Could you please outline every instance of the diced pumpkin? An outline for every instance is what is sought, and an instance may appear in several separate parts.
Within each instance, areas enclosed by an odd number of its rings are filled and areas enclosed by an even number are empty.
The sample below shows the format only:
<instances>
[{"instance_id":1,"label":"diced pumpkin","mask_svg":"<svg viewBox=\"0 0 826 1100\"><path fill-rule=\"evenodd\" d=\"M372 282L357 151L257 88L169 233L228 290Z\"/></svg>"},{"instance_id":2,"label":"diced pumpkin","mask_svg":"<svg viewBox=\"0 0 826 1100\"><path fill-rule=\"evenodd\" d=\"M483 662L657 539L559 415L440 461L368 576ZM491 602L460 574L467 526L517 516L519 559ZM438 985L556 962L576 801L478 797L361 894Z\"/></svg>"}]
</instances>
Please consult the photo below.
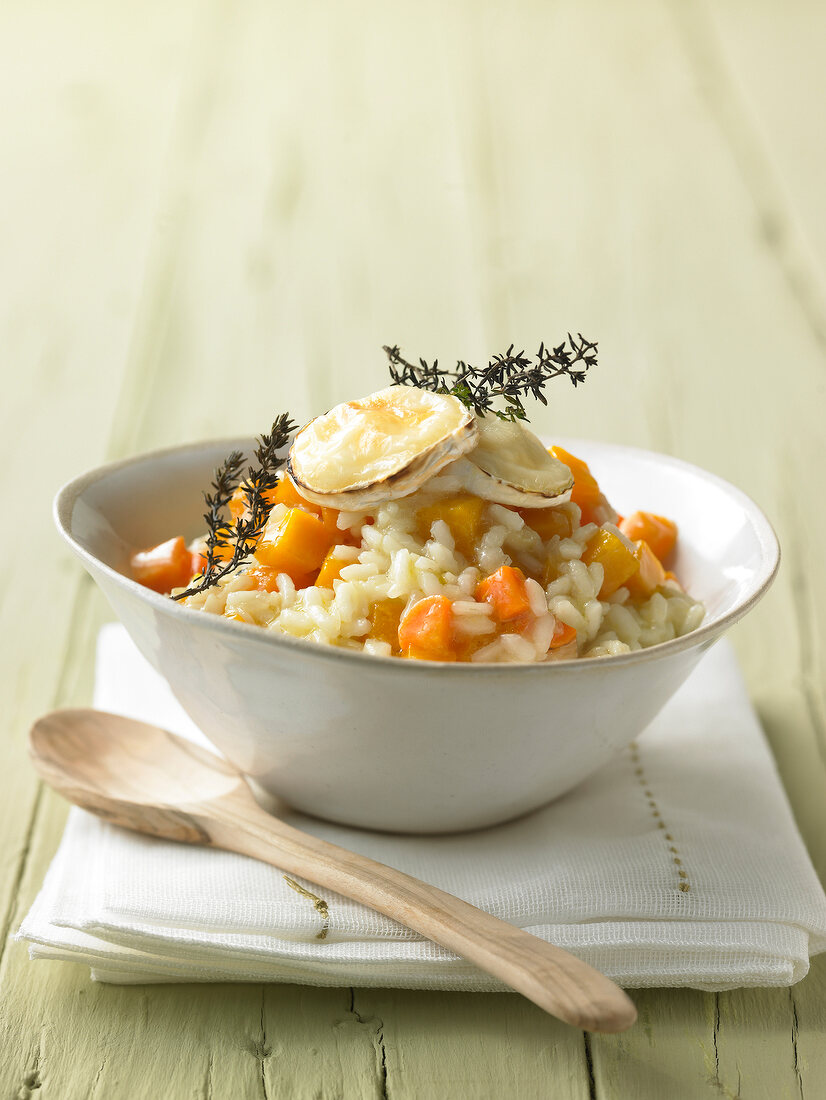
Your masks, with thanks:
<instances>
[{"instance_id":1,"label":"diced pumpkin","mask_svg":"<svg viewBox=\"0 0 826 1100\"><path fill-rule=\"evenodd\" d=\"M285 570L274 568L264 565L256 565L246 570L246 576L253 580L257 589L261 591L273 592L277 591L277 582L279 574L286 572ZM305 575L295 574L297 575L288 574L296 589L302 589L315 584L316 573L313 571Z\"/></svg>"},{"instance_id":2,"label":"diced pumpkin","mask_svg":"<svg viewBox=\"0 0 826 1100\"><path fill-rule=\"evenodd\" d=\"M600 528L586 546L581 559L587 565L597 562L603 565L604 579L599 594L599 599L604 599L616 592L638 570L639 564L634 553L617 534L612 531Z\"/></svg>"},{"instance_id":3,"label":"diced pumpkin","mask_svg":"<svg viewBox=\"0 0 826 1100\"><path fill-rule=\"evenodd\" d=\"M234 523L240 518L246 518L249 516L247 496L245 492L243 484L239 484L235 489L228 503L228 509ZM276 502L277 486L275 489L264 492L264 499L272 505Z\"/></svg>"},{"instance_id":4,"label":"diced pumpkin","mask_svg":"<svg viewBox=\"0 0 826 1100\"><path fill-rule=\"evenodd\" d=\"M399 630L401 618L405 607L405 600L392 599L380 601L373 604L370 611L371 629L369 633L369 638L390 644L393 654L397 655L400 651Z\"/></svg>"},{"instance_id":5,"label":"diced pumpkin","mask_svg":"<svg viewBox=\"0 0 826 1100\"><path fill-rule=\"evenodd\" d=\"M470 662L474 653L483 648L493 643L499 634L492 632L479 635L460 636L456 640L457 659L462 662Z\"/></svg>"},{"instance_id":6,"label":"diced pumpkin","mask_svg":"<svg viewBox=\"0 0 826 1100\"><path fill-rule=\"evenodd\" d=\"M674 522L664 517L651 513L637 511L622 520L618 525L621 531L634 542L645 541L660 562L665 562L675 547L677 536L677 527Z\"/></svg>"},{"instance_id":7,"label":"diced pumpkin","mask_svg":"<svg viewBox=\"0 0 826 1100\"><path fill-rule=\"evenodd\" d=\"M588 466L585 462L558 446L553 446L550 450L551 454L567 466L575 479L571 495L571 501L580 507L582 526L592 522L600 525L606 522L616 522L617 514L600 489Z\"/></svg>"},{"instance_id":8,"label":"diced pumpkin","mask_svg":"<svg viewBox=\"0 0 826 1100\"><path fill-rule=\"evenodd\" d=\"M541 508L537 509L520 509L519 513L527 526L539 534L543 541L547 541L557 534L561 538L569 538L573 532L573 521L569 512L558 508Z\"/></svg>"},{"instance_id":9,"label":"diced pumpkin","mask_svg":"<svg viewBox=\"0 0 826 1100\"><path fill-rule=\"evenodd\" d=\"M280 571L264 565L258 565L247 569L246 575L253 580L257 589L261 591L274 592L277 590L277 579Z\"/></svg>"},{"instance_id":10,"label":"diced pumpkin","mask_svg":"<svg viewBox=\"0 0 826 1100\"><path fill-rule=\"evenodd\" d=\"M602 493L596 480L591 473L587 464L561 447L554 446L550 449L552 455L568 467L574 478L574 483L570 499L579 506L582 513L581 521L582 525L592 522L602 522L597 518L596 511L604 500Z\"/></svg>"},{"instance_id":11,"label":"diced pumpkin","mask_svg":"<svg viewBox=\"0 0 826 1100\"><path fill-rule=\"evenodd\" d=\"M321 514L321 507L309 501L300 494L288 476L284 475L280 479L272 495L272 504L285 504L289 508L300 507L317 514Z\"/></svg>"},{"instance_id":12,"label":"diced pumpkin","mask_svg":"<svg viewBox=\"0 0 826 1100\"><path fill-rule=\"evenodd\" d=\"M270 519L255 550L255 557L259 563L294 577L303 577L318 570L335 540L327 525L317 516L298 507L289 509L280 520Z\"/></svg>"},{"instance_id":13,"label":"diced pumpkin","mask_svg":"<svg viewBox=\"0 0 826 1100\"><path fill-rule=\"evenodd\" d=\"M445 661L456 661L454 642L453 617L451 601L443 596L436 595L426 597L414 604L401 618L398 631L399 646L404 655L411 658Z\"/></svg>"},{"instance_id":14,"label":"diced pumpkin","mask_svg":"<svg viewBox=\"0 0 826 1100\"><path fill-rule=\"evenodd\" d=\"M193 575L192 555L181 535L146 550L131 554L130 563L133 578L141 584L157 592L164 594L178 587L185 587Z\"/></svg>"},{"instance_id":15,"label":"diced pumpkin","mask_svg":"<svg viewBox=\"0 0 826 1100\"><path fill-rule=\"evenodd\" d=\"M439 520L444 521L450 529L457 549L467 560L472 561L481 536L482 518L486 501L474 496L465 494L437 501L419 510L417 514L417 524L420 536L424 541L430 537L432 524Z\"/></svg>"},{"instance_id":16,"label":"diced pumpkin","mask_svg":"<svg viewBox=\"0 0 826 1100\"><path fill-rule=\"evenodd\" d=\"M576 640L577 634L576 629L564 623L557 619L553 638L549 649L554 650L560 648Z\"/></svg>"},{"instance_id":17,"label":"diced pumpkin","mask_svg":"<svg viewBox=\"0 0 826 1100\"><path fill-rule=\"evenodd\" d=\"M481 581L476 590L475 599L487 602L492 606L495 620L500 623L513 622L531 613L530 602L528 598L524 575L519 568L505 565L491 575Z\"/></svg>"},{"instance_id":18,"label":"diced pumpkin","mask_svg":"<svg viewBox=\"0 0 826 1100\"><path fill-rule=\"evenodd\" d=\"M228 509L233 522L235 522L244 515L247 510L247 500L246 495L242 486L238 485L233 492L228 504Z\"/></svg>"},{"instance_id":19,"label":"diced pumpkin","mask_svg":"<svg viewBox=\"0 0 826 1100\"><path fill-rule=\"evenodd\" d=\"M625 583L632 598L647 598L666 581L666 573L659 559L645 540L641 540L636 543L635 557L638 563L638 571L631 576Z\"/></svg>"},{"instance_id":20,"label":"diced pumpkin","mask_svg":"<svg viewBox=\"0 0 826 1100\"><path fill-rule=\"evenodd\" d=\"M230 528L224 527L218 530L227 540L227 544L222 546L216 546L214 554L214 559L218 562L225 562L231 560L233 556L235 547ZM203 545L203 550L192 554L192 563L194 573L201 572L206 565L207 555L207 551L206 542Z\"/></svg>"},{"instance_id":21,"label":"diced pumpkin","mask_svg":"<svg viewBox=\"0 0 826 1100\"><path fill-rule=\"evenodd\" d=\"M340 579L341 569L350 564L353 564L353 560L349 558L335 557L335 546L327 554L323 562L315 582L318 587L333 588L333 580Z\"/></svg>"}]
</instances>

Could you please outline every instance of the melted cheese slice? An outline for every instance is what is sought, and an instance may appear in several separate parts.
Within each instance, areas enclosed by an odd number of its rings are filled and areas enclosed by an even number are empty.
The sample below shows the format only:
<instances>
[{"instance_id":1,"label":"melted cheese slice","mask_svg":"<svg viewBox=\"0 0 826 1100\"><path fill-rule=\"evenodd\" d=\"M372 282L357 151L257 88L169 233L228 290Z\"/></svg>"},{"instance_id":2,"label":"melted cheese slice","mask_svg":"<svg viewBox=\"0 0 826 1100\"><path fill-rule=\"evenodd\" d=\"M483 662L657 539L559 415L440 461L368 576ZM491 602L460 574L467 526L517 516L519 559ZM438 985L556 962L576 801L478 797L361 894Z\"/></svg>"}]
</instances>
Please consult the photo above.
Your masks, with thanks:
<instances>
[{"instance_id":1,"label":"melted cheese slice","mask_svg":"<svg viewBox=\"0 0 826 1100\"><path fill-rule=\"evenodd\" d=\"M409 387L393 386L360 399L346 402L310 422L297 436L290 451L288 471L299 491L311 501L340 508L359 508L414 492L438 471L475 447L478 431L474 416L457 398Z\"/></svg>"},{"instance_id":2,"label":"melted cheese slice","mask_svg":"<svg viewBox=\"0 0 826 1100\"><path fill-rule=\"evenodd\" d=\"M479 431L477 446L466 458L461 471L469 490L486 499L506 505L533 508L549 507L569 500L574 480L569 468L549 453L535 434L520 421L504 421L490 414L476 420Z\"/></svg>"}]
</instances>

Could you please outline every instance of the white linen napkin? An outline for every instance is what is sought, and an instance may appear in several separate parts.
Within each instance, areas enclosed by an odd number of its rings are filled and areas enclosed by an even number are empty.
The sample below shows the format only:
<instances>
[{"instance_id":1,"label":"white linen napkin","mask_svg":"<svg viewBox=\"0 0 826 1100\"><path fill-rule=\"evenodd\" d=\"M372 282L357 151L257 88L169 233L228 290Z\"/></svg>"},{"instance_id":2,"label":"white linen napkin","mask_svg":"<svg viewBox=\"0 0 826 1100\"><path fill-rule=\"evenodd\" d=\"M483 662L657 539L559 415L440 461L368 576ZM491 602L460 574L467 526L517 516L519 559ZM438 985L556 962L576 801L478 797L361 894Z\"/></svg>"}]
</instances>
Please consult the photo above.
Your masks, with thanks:
<instances>
[{"instance_id":1,"label":"white linen napkin","mask_svg":"<svg viewBox=\"0 0 826 1100\"><path fill-rule=\"evenodd\" d=\"M625 986L687 986L712 990L751 985L790 985L806 975L810 955L826 950L826 899L799 836L767 746L749 702L731 649L719 643L639 741L567 796L516 822L470 834L424 838L349 830L292 813L290 823L418 876L577 954ZM142 837L73 808L59 851L17 937L29 940L31 956L86 962L94 979L119 983L235 980L296 982L317 985L493 990L504 987L464 961L377 913L305 882L289 884L278 870L242 856ZM204 742L163 681L140 656L121 626L112 623L100 632L94 705L155 723ZM327 921L296 885L328 902Z\"/></svg>"}]
</instances>

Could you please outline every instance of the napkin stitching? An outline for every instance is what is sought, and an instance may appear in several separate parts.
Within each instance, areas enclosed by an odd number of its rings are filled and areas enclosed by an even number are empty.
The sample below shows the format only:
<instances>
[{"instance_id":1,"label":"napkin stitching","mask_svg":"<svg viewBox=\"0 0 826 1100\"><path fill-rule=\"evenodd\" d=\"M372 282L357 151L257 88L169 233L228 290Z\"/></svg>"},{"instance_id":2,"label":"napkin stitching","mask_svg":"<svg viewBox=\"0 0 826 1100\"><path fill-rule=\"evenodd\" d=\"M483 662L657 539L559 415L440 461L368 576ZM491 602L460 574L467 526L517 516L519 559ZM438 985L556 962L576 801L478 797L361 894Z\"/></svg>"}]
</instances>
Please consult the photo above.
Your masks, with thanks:
<instances>
[{"instance_id":1,"label":"napkin stitching","mask_svg":"<svg viewBox=\"0 0 826 1100\"><path fill-rule=\"evenodd\" d=\"M329 932L330 924L328 903L317 895L309 891L294 879L285 874L281 875L287 885L297 893L309 900L322 919L322 926L316 934L314 939L321 940L326 939Z\"/></svg>"},{"instance_id":2,"label":"napkin stitching","mask_svg":"<svg viewBox=\"0 0 826 1100\"><path fill-rule=\"evenodd\" d=\"M656 822L657 828L663 832L663 838L667 843L671 861L677 872L679 890L685 893L690 892L690 881L688 873L685 869L681 855L670 830L664 820L657 800L653 792L640 755L638 742L634 741L629 744L629 752L634 770L634 774L644 794L652 817Z\"/></svg>"}]
</instances>

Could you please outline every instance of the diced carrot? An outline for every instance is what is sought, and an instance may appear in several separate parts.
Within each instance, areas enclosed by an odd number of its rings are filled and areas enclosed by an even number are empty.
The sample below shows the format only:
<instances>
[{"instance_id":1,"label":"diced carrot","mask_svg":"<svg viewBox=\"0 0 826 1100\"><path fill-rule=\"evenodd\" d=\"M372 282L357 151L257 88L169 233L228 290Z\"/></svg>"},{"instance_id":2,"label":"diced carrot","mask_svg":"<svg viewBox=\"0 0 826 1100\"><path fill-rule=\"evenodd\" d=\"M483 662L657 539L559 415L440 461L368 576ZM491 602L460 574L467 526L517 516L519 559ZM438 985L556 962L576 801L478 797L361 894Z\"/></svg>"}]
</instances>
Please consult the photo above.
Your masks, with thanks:
<instances>
[{"instance_id":1,"label":"diced carrot","mask_svg":"<svg viewBox=\"0 0 826 1100\"><path fill-rule=\"evenodd\" d=\"M638 563L638 570L625 582L630 594L634 598L648 598L666 579L665 571L659 559L645 540L641 540L636 543L635 557Z\"/></svg>"},{"instance_id":2,"label":"diced carrot","mask_svg":"<svg viewBox=\"0 0 826 1100\"><path fill-rule=\"evenodd\" d=\"M569 512L560 508L542 508L540 509L520 509L519 513L522 517L526 525L539 534L543 541L547 541L557 534L561 538L569 538L573 531L573 521Z\"/></svg>"},{"instance_id":3,"label":"diced carrot","mask_svg":"<svg viewBox=\"0 0 826 1100\"><path fill-rule=\"evenodd\" d=\"M133 578L141 584L159 593L169 593L173 588L186 586L193 575L192 568L192 556L182 536L178 536L144 551L134 553L130 558L130 562Z\"/></svg>"},{"instance_id":4,"label":"diced carrot","mask_svg":"<svg viewBox=\"0 0 826 1100\"><path fill-rule=\"evenodd\" d=\"M638 570L639 564L634 553L617 534L601 527L587 544L581 559L587 565L597 562L603 565L604 579L599 594L599 599L605 599L616 591Z\"/></svg>"},{"instance_id":5,"label":"diced carrot","mask_svg":"<svg viewBox=\"0 0 826 1100\"><path fill-rule=\"evenodd\" d=\"M553 638L550 647L552 650L560 648L576 640L577 633L575 629L557 619Z\"/></svg>"},{"instance_id":6,"label":"diced carrot","mask_svg":"<svg viewBox=\"0 0 826 1100\"><path fill-rule=\"evenodd\" d=\"M487 602L493 607L494 618L501 623L514 621L530 613L530 602L528 598L524 575L519 568L505 565L491 575L481 581L476 590L475 599Z\"/></svg>"},{"instance_id":7,"label":"diced carrot","mask_svg":"<svg viewBox=\"0 0 826 1100\"><path fill-rule=\"evenodd\" d=\"M426 597L414 604L401 618L398 631L398 640L400 649L406 656L421 659L445 661L456 661L456 652L454 646L453 616L451 600L443 596L435 595Z\"/></svg>"},{"instance_id":8,"label":"diced carrot","mask_svg":"<svg viewBox=\"0 0 826 1100\"><path fill-rule=\"evenodd\" d=\"M677 536L677 525L669 519L652 513L638 511L624 519L618 525L624 534L635 543L643 539L659 560L664 563L675 547Z\"/></svg>"},{"instance_id":9,"label":"diced carrot","mask_svg":"<svg viewBox=\"0 0 826 1100\"><path fill-rule=\"evenodd\" d=\"M341 569L348 565L353 563L352 559L336 557L334 546L327 554L323 562L315 582L318 587L324 587L332 589L334 580L340 579Z\"/></svg>"},{"instance_id":10,"label":"diced carrot","mask_svg":"<svg viewBox=\"0 0 826 1100\"><path fill-rule=\"evenodd\" d=\"M457 549L466 559L472 561L481 536L482 518L486 502L480 498L466 494L445 498L419 510L417 514L417 524L420 536L425 540L430 538L432 524L439 520L445 521L451 532Z\"/></svg>"},{"instance_id":11,"label":"diced carrot","mask_svg":"<svg viewBox=\"0 0 826 1100\"><path fill-rule=\"evenodd\" d=\"M399 631L401 619L405 606L405 601L395 599L380 601L373 604L370 611L371 628L369 638L390 644L393 653L397 655L400 651Z\"/></svg>"},{"instance_id":12,"label":"diced carrot","mask_svg":"<svg viewBox=\"0 0 826 1100\"><path fill-rule=\"evenodd\" d=\"M191 552L191 572L193 577L202 573L206 565L206 557L199 552L201 551Z\"/></svg>"},{"instance_id":13,"label":"diced carrot","mask_svg":"<svg viewBox=\"0 0 826 1100\"><path fill-rule=\"evenodd\" d=\"M321 518L298 507L289 509L279 520L270 519L256 548L255 557L260 564L269 566L292 577L302 577L319 569L334 541L334 537Z\"/></svg>"}]
</instances>

